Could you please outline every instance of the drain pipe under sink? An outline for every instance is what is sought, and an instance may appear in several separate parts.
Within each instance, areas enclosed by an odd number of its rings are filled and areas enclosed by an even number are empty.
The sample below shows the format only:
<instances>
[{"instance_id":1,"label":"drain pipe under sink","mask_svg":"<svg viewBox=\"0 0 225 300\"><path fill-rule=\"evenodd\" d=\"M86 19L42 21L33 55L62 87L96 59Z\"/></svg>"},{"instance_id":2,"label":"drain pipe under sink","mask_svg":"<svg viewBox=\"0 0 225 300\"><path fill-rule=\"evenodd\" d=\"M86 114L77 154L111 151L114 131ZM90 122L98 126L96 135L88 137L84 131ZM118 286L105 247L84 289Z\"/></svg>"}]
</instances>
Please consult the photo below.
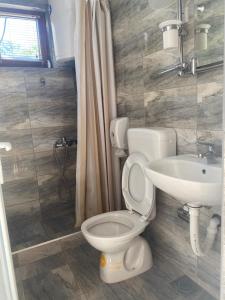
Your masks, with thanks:
<instances>
[{"instance_id":1,"label":"drain pipe under sink","mask_svg":"<svg viewBox=\"0 0 225 300\"><path fill-rule=\"evenodd\" d=\"M194 253L198 256L205 256L212 247L214 243L221 221L220 222L220 217L217 215L212 216L210 220L209 226L207 228L207 234L205 240L203 244L203 248L202 249L200 245L199 232L199 225L200 207L193 207L189 206L190 224L190 239L192 248Z\"/></svg>"}]
</instances>

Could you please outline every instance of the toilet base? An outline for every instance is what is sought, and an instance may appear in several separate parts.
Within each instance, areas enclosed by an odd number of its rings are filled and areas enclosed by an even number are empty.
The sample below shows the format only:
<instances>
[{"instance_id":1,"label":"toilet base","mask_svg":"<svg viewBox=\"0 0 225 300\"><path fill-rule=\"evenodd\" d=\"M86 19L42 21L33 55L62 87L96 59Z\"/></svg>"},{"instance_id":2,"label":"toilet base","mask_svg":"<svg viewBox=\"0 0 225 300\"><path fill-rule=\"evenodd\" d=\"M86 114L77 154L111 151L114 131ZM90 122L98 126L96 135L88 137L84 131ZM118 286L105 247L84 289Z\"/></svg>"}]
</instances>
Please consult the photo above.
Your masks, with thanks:
<instances>
[{"instance_id":1,"label":"toilet base","mask_svg":"<svg viewBox=\"0 0 225 300\"><path fill-rule=\"evenodd\" d=\"M129 247L124 250L117 253L102 253L100 260L100 276L103 281L107 283L113 283L120 282L127 279L131 278L145 272L151 268L153 264L152 255L149 245L145 239L139 236L130 242Z\"/></svg>"}]
</instances>

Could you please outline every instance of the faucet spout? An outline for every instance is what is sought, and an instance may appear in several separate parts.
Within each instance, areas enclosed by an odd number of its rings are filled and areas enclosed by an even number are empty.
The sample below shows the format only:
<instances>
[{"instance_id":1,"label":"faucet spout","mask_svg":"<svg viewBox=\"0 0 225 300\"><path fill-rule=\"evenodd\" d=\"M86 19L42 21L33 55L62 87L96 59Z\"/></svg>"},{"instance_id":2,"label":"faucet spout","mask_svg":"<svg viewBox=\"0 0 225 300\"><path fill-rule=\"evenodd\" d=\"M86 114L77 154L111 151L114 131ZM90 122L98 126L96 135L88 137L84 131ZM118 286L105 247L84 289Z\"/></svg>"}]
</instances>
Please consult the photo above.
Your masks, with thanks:
<instances>
[{"instance_id":1,"label":"faucet spout","mask_svg":"<svg viewBox=\"0 0 225 300\"><path fill-rule=\"evenodd\" d=\"M198 157L204 159L204 157L207 161L207 164L213 164L217 163L216 154L215 150L214 149L214 144L210 143L197 142L197 145L202 145L207 147L209 149L205 152L198 152Z\"/></svg>"}]
</instances>

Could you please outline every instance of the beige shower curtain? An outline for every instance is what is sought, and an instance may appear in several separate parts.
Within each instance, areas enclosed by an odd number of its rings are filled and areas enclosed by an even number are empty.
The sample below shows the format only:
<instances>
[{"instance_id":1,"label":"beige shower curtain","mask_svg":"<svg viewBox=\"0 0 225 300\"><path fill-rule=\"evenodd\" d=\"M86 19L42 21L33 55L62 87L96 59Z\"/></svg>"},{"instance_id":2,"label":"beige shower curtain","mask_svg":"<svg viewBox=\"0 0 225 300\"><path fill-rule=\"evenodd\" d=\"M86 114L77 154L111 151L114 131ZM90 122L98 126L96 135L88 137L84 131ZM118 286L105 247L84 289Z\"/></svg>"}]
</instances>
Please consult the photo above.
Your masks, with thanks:
<instances>
[{"instance_id":1,"label":"beige shower curtain","mask_svg":"<svg viewBox=\"0 0 225 300\"><path fill-rule=\"evenodd\" d=\"M78 137L76 183L76 226L79 226L86 219L97 214L121 208L119 160L113 155L110 143L109 129L111 120L116 117L116 104L112 40L109 4L107 0L75 0L76 8L75 58L78 98L78 115L77 113L78 125L77 131Z\"/></svg>"}]
</instances>

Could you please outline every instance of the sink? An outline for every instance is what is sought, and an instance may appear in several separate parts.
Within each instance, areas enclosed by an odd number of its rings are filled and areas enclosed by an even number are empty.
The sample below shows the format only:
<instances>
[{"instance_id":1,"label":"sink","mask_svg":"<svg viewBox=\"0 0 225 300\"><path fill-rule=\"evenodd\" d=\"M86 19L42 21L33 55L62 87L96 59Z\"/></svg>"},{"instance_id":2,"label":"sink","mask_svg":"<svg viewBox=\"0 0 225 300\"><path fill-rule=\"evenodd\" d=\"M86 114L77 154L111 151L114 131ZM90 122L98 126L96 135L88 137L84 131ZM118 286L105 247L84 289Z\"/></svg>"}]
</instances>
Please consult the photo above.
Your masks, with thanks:
<instances>
[{"instance_id":1,"label":"sink","mask_svg":"<svg viewBox=\"0 0 225 300\"><path fill-rule=\"evenodd\" d=\"M188 204L195 207L204 206L217 206L221 204L222 192L222 169L220 164L207 164L204 159L189 155L181 155L179 156L169 157L152 162L146 169L146 173L156 187L169 194L178 200L183 204Z\"/></svg>"}]
</instances>

